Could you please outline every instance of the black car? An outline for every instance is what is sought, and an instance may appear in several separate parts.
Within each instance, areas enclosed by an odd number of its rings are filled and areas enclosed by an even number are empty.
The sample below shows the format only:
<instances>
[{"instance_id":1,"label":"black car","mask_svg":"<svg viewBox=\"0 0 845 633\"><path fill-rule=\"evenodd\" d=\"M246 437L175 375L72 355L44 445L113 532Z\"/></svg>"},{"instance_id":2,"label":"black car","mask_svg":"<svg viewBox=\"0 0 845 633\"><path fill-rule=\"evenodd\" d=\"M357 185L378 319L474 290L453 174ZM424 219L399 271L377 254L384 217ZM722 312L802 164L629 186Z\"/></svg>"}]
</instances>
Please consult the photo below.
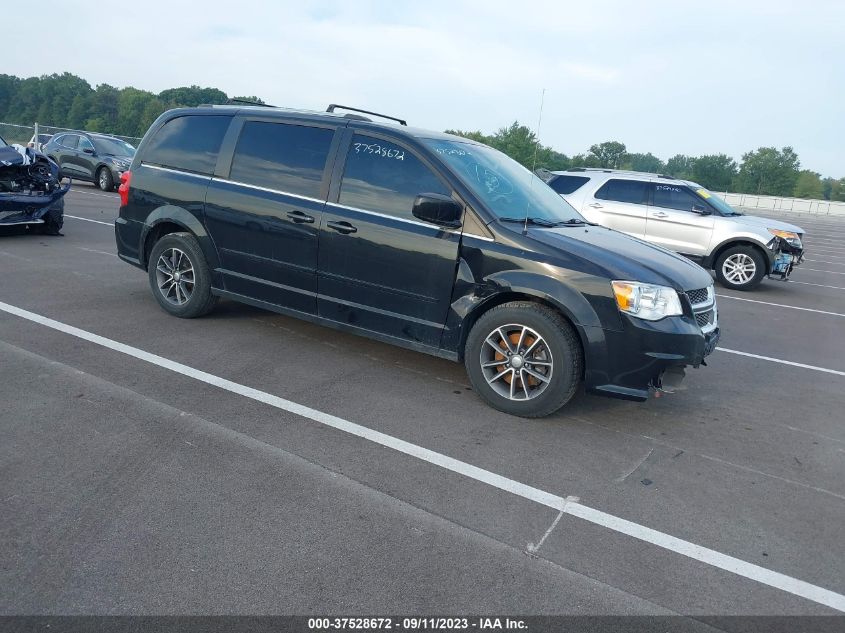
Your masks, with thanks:
<instances>
[{"instance_id":1,"label":"black car","mask_svg":"<svg viewBox=\"0 0 845 633\"><path fill-rule=\"evenodd\" d=\"M681 256L588 222L538 178L502 153L467 139L364 118L360 114L318 113L254 107L213 106L167 111L150 127L120 188L121 206L115 228L119 257L147 271L153 294L163 309L178 317L197 317L210 311L220 296L463 363L476 393L494 408L524 417L549 415L571 399L582 380L590 392L644 401L652 388L671 390L683 375L685 365L698 366L715 347L719 332L711 277L705 270Z\"/></svg>"},{"instance_id":2,"label":"black car","mask_svg":"<svg viewBox=\"0 0 845 633\"><path fill-rule=\"evenodd\" d=\"M81 132L67 132L54 135L43 147L41 151L46 154L60 166L63 177L95 183L104 191L112 191L120 180L121 174L128 169L136 150L131 144L115 137Z\"/></svg>"}]
</instances>

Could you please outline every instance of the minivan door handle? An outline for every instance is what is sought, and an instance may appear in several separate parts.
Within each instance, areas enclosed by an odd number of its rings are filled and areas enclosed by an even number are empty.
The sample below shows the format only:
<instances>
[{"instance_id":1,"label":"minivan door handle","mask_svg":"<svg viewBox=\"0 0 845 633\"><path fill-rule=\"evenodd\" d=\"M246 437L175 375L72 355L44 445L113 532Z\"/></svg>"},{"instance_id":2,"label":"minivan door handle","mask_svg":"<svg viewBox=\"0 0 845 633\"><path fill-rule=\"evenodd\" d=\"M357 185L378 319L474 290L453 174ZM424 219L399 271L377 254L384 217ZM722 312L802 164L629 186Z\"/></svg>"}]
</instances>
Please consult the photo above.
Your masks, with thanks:
<instances>
[{"instance_id":1,"label":"minivan door handle","mask_svg":"<svg viewBox=\"0 0 845 633\"><path fill-rule=\"evenodd\" d=\"M594 203L587 205L591 208L599 209L603 208L603 205L599 203Z\"/></svg>"},{"instance_id":2,"label":"minivan door handle","mask_svg":"<svg viewBox=\"0 0 845 633\"><path fill-rule=\"evenodd\" d=\"M331 221L326 223L327 227L339 232L343 234L348 234L357 232L357 228L349 223L344 221Z\"/></svg>"},{"instance_id":3,"label":"minivan door handle","mask_svg":"<svg viewBox=\"0 0 845 633\"><path fill-rule=\"evenodd\" d=\"M314 217L308 215L300 211L294 211L287 213L287 217L292 221L296 223L314 223L315 220Z\"/></svg>"},{"instance_id":4,"label":"minivan door handle","mask_svg":"<svg viewBox=\"0 0 845 633\"><path fill-rule=\"evenodd\" d=\"M668 214L664 212L660 211L661 212L656 212L652 213L652 217L661 218L669 217L668 216Z\"/></svg>"}]
</instances>

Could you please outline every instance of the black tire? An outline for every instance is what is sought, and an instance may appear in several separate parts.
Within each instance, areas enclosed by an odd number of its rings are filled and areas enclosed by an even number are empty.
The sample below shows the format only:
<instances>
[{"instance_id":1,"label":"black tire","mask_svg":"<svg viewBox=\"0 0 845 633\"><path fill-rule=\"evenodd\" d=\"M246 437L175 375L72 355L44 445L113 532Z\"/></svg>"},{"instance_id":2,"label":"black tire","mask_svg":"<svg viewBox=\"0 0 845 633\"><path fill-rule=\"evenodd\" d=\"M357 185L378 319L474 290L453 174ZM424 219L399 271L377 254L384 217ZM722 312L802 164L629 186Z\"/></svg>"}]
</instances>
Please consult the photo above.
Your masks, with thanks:
<instances>
[{"instance_id":1,"label":"black tire","mask_svg":"<svg viewBox=\"0 0 845 633\"><path fill-rule=\"evenodd\" d=\"M64 198L61 198L55 202L43 218L44 222L40 228L42 233L46 235L61 236L61 231L63 224Z\"/></svg>"},{"instance_id":2,"label":"black tire","mask_svg":"<svg viewBox=\"0 0 845 633\"><path fill-rule=\"evenodd\" d=\"M98 170L97 174L96 185L103 191L110 192L114 190L114 180L110 170L106 167L102 167Z\"/></svg>"},{"instance_id":3,"label":"black tire","mask_svg":"<svg viewBox=\"0 0 845 633\"><path fill-rule=\"evenodd\" d=\"M578 336L569 323L557 312L541 304L525 301L517 301L498 306L483 314L474 325L467 339L464 356L465 367L474 390L490 406L505 413L528 418L544 417L558 410L574 397L582 376L583 356ZM498 332L503 332L511 344L506 343L499 335L496 348L486 341ZM515 353L506 359L504 345L515 348ZM510 371L510 381L507 375L497 380L490 380L504 371ZM533 351L522 356L521 351L531 348L533 343L537 343ZM497 364L501 355L502 364L483 368L482 363ZM549 378L543 382L536 378L538 373ZM516 367L533 374L520 373L517 379ZM519 365L510 365L511 358L516 362L518 355Z\"/></svg>"},{"instance_id":4,"label":"black tire","mask_svg":"<svg viewBox=\"0 0 845 633\"><path fill-rule=\"evenodd\" d=\"M758 286L767 274L767 262L765 256L757 249L751 246L739 245L727 249L719 255L715 263L714 270L717 279L722 286L730 289L742 291L752 290Z\"/></svg>"},{"instance_id":5,"label":"black tire","mask_svg":"<svg viewBox=\"0 0 845 633\"><path fill-rule=\"evenodd\" d=\"M211 293L211 277L209 268L198 242L192 234L185 232L178 232L165 235L155 243L151 251L148 263L148 275L152 292L161 307L171 315L182 318L195 318L209 313L215 305L218 298ZM181 255L175 260L177 250ZM185 265L182 255L188 261ZM163 284L169 275L170 280ZM188 277L189 267L192 274ZM166 272L169 267L172 272Z\"/></svg>"}]
</instances>

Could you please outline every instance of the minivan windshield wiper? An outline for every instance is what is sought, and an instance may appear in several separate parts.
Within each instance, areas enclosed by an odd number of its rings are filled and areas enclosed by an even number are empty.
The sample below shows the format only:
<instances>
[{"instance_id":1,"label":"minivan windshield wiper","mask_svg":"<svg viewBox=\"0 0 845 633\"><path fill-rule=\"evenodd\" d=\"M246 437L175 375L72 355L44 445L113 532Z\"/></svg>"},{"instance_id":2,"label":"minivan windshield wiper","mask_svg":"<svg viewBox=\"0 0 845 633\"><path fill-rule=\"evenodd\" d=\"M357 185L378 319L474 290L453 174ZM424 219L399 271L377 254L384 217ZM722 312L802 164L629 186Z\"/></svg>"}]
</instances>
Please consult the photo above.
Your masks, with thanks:
<instances>
[{"instance_id":1,"label":"minivan windshield wiper","mask_svg":"<svg viewBox=\"0 0 845 633\"><path fill-rule=\"evenodd\" d=\"M538 217L528 217L500 217L499 219L504 222L508 222L525 224L525 223L536 226L549 227L554 227L564 225L583 225L585 221L573 218L563 221L556 221Z\"/></svg>"}]
</instances>

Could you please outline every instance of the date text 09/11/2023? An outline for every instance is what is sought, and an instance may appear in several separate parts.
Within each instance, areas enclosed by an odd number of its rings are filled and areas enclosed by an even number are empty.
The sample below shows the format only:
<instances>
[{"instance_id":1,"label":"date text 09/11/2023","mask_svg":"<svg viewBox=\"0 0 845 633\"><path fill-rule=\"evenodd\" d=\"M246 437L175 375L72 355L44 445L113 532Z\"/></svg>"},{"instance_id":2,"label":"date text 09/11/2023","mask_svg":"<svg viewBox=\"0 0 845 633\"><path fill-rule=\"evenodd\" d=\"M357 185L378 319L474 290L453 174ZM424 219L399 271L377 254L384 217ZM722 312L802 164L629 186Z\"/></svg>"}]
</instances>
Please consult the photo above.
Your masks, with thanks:
<instances>
[{"instance_id":1,"label":"date text 09/11/2023","mask_svg":"<svg viewBox=\"0 0 845 633\"><path fill-rule=\"evenodd\" d=\"M475 618L459 617L406 617L402 618L384 617L325 617L323 618L309 618L307 625L309 630L404 630L408 631L435 630L525 630L529 627L524 620L498 617L479 617Z\"/></svg>"}]
</instances>

